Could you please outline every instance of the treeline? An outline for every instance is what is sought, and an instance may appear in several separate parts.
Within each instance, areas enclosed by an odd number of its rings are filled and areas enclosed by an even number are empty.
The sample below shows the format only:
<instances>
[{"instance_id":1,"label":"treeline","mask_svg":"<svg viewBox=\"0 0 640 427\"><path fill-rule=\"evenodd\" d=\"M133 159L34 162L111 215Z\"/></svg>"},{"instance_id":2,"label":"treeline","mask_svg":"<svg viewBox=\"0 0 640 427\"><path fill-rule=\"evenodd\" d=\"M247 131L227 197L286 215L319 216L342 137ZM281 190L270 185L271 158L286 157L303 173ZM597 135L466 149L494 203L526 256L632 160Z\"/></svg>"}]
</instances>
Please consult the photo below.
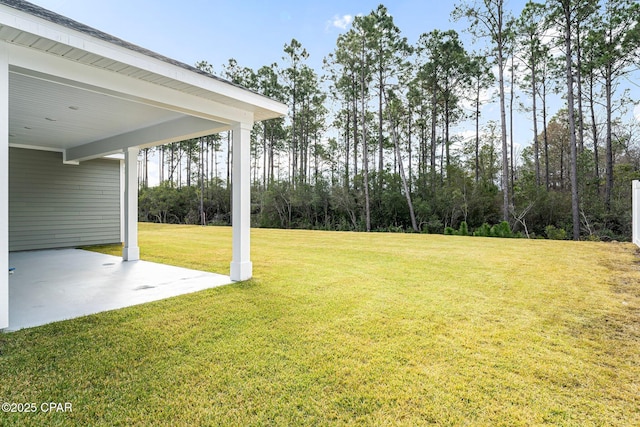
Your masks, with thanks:
<instances>
[{"instance_id":1,"label":"treeline","mask_svg":"<svg viewBox=\"0 0 640 427\"><path fill-rule=\"evenodd\" d=\"M443 233L447 228L458 230L462 222L469 233L506 221L512 230L530 236L548 236L548 230L563 230L571 238L631 238L631 180L640 178L639 121L627 118L634 105L624 85L638 75L640 39L640 4L631 0L555 0L542 4L528 2L517 18L504 8L503 0L457 4L451 16L468 23L472 36L487 43L476 51L467 50L455 30L425 32L414 45L407 42L382 4L368 15L355 17L351 28L337 38L335 51L325 58L322 77L305 63L310 53L295 39L284 46L284 66L276 63L253 70L231 60L223 68L221 76L290 105L287 118L256 123L252 136L252 217L255 226L373 231L382 230ZM228 223L230 216L229 133L160 147L154 152L142 151L140 219L161 222ZM527 114L531 130L529 141L514 141L514 115ZM161 186L148 187L149 155L158 158ZM498 117L482 117L483 106L493 102L488 93L498 91ZM196 65L204 71L213 72L213 67L204 60ZM549 110L561 98L565 108Z\"/></svg>"}]
</instances>

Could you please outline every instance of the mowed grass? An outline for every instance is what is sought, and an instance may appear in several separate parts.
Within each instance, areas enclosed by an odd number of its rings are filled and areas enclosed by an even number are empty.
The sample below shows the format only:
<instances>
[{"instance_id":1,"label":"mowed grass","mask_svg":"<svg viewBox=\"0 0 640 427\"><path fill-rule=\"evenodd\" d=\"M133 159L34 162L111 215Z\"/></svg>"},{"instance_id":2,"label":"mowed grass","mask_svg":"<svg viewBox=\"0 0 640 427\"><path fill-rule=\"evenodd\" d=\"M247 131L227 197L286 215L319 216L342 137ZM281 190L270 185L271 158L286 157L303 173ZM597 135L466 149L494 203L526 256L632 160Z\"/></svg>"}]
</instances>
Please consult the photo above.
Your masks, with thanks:
<instances>
[{"instance_id":1,"label":"mowed grass","mask_svg":"<svg viewBox=\"0 0 640 427\"><path fill-rule=\"evenodd\" d=\"M374 425L511 426L515 425L640 426L640 273L638 252L632 244L473 238L434 235L350 233L254 229L251 237L254 280L161 301L0 336L0 398L10 402L73 402L72 414L0 414L0 425L256 425ZM228 274L231 253L231 228L140 224L140 244L143 259ZM100 250L120 254L120 248L109 247Z\"/></svg>"}]
</instances>

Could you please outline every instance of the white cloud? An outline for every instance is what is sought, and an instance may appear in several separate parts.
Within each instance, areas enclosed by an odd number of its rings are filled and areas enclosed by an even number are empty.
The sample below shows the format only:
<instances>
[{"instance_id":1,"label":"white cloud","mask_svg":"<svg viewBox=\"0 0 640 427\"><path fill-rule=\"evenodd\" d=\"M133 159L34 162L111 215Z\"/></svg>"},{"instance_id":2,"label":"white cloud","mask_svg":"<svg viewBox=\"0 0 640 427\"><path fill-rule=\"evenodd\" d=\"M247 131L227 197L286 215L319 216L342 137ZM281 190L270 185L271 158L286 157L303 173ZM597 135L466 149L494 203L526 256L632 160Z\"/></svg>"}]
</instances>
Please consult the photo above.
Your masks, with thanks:
<instances>
[{"instance_id":1,"label":"white cloud","mask_svg":"<svg viewBox=\"0 0 640 427\"><path fill-rule=\"evenodd\" d=\"M485 89L481 89L480 96L480 108L483 109L487 105L492 103L496 101L497 97L497 87L492 87ZM460 101L462 107L467 111L471 113L475 111L476 106L476 102L475 98L469 98L463 97Z\"/></svg>"},{"instance_id":2,"label":"white cloud","mask_svg":"<svg viewBox=\"0 0 640 427\"><path fill-rule=\"evenodd\" d=\"M333 27L338 28L344 30L351 24L353 20L353 16L348 14L340 16L339 15L335 15L332 19L328 21L327 26L328 27Z\"/></svg>"}]
</instances>

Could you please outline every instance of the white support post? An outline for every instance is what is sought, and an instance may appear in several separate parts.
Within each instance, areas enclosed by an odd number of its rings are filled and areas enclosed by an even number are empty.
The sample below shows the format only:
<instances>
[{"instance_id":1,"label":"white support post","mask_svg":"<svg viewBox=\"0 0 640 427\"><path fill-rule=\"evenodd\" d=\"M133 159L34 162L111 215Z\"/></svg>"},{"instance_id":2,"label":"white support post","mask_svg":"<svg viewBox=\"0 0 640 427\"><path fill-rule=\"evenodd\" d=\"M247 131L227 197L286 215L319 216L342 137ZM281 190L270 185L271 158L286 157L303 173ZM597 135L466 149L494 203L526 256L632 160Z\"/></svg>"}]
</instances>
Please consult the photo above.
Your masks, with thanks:
<instances>
[{"instance_id":1,"label":"white support post","mask_svg":"<svg viewBox=\"0 0 640 427\"><path fill-rule=\"evenodd\" d=\"M640 181L634 180L632 183L632 242L638 246L640 246Z\"/></svg>"},{"instance_id":2,"label":"white support post","mask_svg":"<svg viewBox=\"0 0 640 427\"><path fill-rule=\"evenodd\" d=\"M8 56L5 45L0 42L0 329L8 328L9 324L9 259L8 255L9 251L9 187L8 180L9 158L9 85Z\"/></svg>"},{"instance_id":3,"label":"white support post","mask_svg":"<svg viewBox=\"0 0 640 427\"><path fill-rule=\"evenodd\" d=\"M253 123L239 123L233 127L232 166L232 232L233 236L231 269L230 276L231 280L236 281L248 280L252 277L252 263L250 259L250 215L251 211L250 188L250 135Z\"/></svg>"},{"instance_id":4,"label":"white support post","mask_svg":"<svg viewBox=\"0 0 640 427\"><path fill-rule=\"evenodd\" d=\"M123 261L135 261L140 259L140 253L138 245L138 176L137 163L139 148L137 147L125 149L125 173L124 222L124 238Z\"/></svg>"}]
</instances>

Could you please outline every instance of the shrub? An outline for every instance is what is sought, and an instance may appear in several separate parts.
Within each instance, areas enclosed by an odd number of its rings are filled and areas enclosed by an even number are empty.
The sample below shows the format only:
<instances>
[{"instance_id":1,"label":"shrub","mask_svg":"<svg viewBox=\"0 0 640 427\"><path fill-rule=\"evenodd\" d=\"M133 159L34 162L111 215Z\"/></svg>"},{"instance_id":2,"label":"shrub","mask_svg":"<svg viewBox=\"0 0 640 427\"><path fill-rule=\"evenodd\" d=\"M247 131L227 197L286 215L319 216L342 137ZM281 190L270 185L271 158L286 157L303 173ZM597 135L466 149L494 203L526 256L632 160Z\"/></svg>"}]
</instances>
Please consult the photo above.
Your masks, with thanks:
<instances>
[{"instance_id":1,"label":"shrub","mask_svg":"<svg viewBox=\"0 0 640 427\"><path fill-rule=\"evenodd\" d=\"M492 227L491 230L491 235L496 237L505 238L510 238L514 237L514 236L507 221L503 221L498 224Z\"/></svg>"},{"instance_id":2,"label":"shrub","mask_svg":"<svg viewBox=\"0 0 640 427\"><path fill-rule=\"evenodd\" d=\"M426 228L425 226L422 230L428 233L443 233L444 231L444 227L442 221L439 219L434 215L430 219L426 224Z\"/></svg>"},{"instance_id":3,"label":"shrub","mask_svg":"<svg viewBox=\"0 0 640 427\"><path fill-rule=\"evenodd\" d=\"M451 227L446 227L444 234L449 235L473 236L486 237L515 238L520 238L524 237L522 233L514 233L511 229L509 224L507 221L503 221L491 227L488 223L484 223L472 233L469 232L467 223L464 221L460 223L459 231Z\"/></svg>"},{"instance_id":4,"label":"shrub","mask_svg":"<svg viewBox=\"0 0 640 427\"><path fill-rule=\"evenodd\" d=\"M461 236L467 236L469 235L468 226L466 221L462 221L460 225L459 230L457 234Z\"/></svg>"},{"instance_id":5,"label":"shrub","mask_svg":"<svg viewBox=\"0 0 640 427\"><path fill-rule=\"evenodd\" d=\"M485 237L491 237L491 226L487 223L483 223L480 227L475 230L473 234L474 236Z\"/></svg>"},{"instance_id":6,"label":"shrub","mask_svg":"<svg viewBox=\"0 0 640 427\"><path fill-rule=\"evenodd\" d=\"M545 227L545 235L546 233L548 239L555 240L565 240L567 236L566 230L561 228L557 228L553 225L549 225Z\"/></svg>"}]
</instances>

